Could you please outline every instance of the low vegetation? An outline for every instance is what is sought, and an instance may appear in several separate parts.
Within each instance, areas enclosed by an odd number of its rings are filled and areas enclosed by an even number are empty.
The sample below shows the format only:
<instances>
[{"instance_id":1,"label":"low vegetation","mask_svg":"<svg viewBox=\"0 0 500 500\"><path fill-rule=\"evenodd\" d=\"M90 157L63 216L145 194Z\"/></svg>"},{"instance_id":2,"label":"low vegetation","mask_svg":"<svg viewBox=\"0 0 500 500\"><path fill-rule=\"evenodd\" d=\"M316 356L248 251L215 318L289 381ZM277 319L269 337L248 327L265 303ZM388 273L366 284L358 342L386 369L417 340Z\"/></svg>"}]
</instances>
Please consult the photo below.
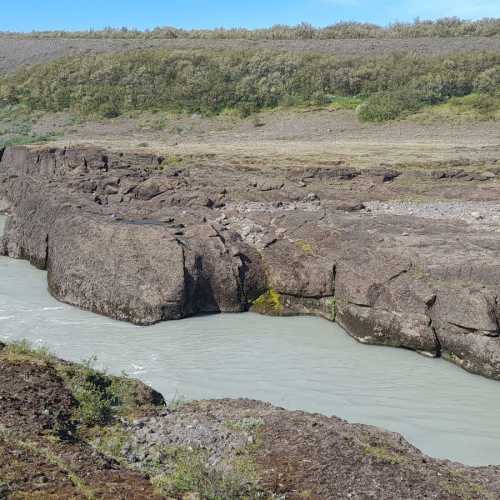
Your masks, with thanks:
<instances>
[{"instance_id":1,"label":"low vegetation","mask_svg":"<svg viewBox=\"0 0 500 500\"><path fill-rule=\"evenodd\" d=\"M441 104L423 107L414 117L421 121L456 122L465 122L491 120L500 120L500 97L484 94L473 93L469 95L461 97L454 97Z\"/></svg>"},{"instance_id":2,"label":"low vegetation","mask_svg":"<svg viewBox=\"0 0 500 500\"><path fill-rule=\"evenodd\" d=\"M209 457L207 451L200 449L190 449L181 447L163 450L168 457L168 462L174 466L166 472L164 467L160 467L158 473L152 475L152 482L161 495L178 497L195 492L201 494L204 499L211 500L226 499L269 498L269 496L260 491L257 485L258 477L255 467L251 460L241 461L225 472L222 468L209 465Z\"/></svg>"},{"instance_id":3,"label":"low vegetation","mask_svg":"<svg viewBox=\"0 0 500 500\"><path fill-rule=\"evenodd\" d=\"M74 453L82 446L88 455L92 449L117 462L125 470L147 476L156 494L163 498L183 498L187 495L208 500L260 498L274 498L259 488L259 473L252 454L258 445L257 432L264 422L259 418L248 417L235 421L229 421L226 428L249 435L255 436L247 446L241 448L235 456L224 456L222 463L214 463L207 449L182 443L169 446L162 444L144 446L131 429L130 424L136 418L166 410L166 404L148 406L145 388L140 383L124 376L116 377L95 369L95 358L80 364L70 363L58 359L45 348L36 348L26 341L17 341L6 345L0 344L0 362L18 366L35 365L39 368L46 369L58 376L74 399L72 411L66 415L67 422L57 419L48 433L29 437L27 429L5 431L1 428L0 441L4 439L9 445L46 463L49 468L53 467L61 470L82 496L93 499L99 497L92 487L93 478L81 473L73 460L69 460L63 450L64 445L72 447ZM16 478L11 474L9 484L0 479L0 497L16 485ZM180 411L181 404L168 404L168 412Z\"/></svg>"},{"instance_id":4,"label":"low vegetation","mask_svg":"<svg viewBox=\"0 0 500 500\"><path fill-rule=\"evenodd\" d=\"M332 298L327 298L324 303L326 308L326 312L329 313L330 318L331 322L336 320L337 312L337 302L335 297L330 297Z\"/></svg>"},{"instance_id":5,"label":"low vegetation","mask_svg":"<svg viewBox=\"0 0 500 500\"><path fill-rule=\"evenodd\" d=\"M92 358L80 364L61 362L44 348L35 348L28 342L23 340L8 344L0 355L12 363L33 363L41 365L54 367L69 389L78 404L74 417L76 423L85 426L105 425L111 423L116 416L124 416L133 415L137 408L136 401L137 382L124 376L116 377L94 368L96 360Z\"/></svg>"},{"instance_id":6,"label":"low vegetation","mask_svg":"<svg viewBox=\"0 0 500 500\"><path fill-rule=\"evenodd\" d=\"M475 79L468 81L466 76L455 69L447 75L437 73L433 74L429 73L401 89L389 90L373 93L358 109L359 117L364 121L384 121L415 113L426 106L449 103L451 107L461 108L468 108L481 118L495 119L500 105L500 65L481 72Z\"/></svg>"},{"instance_id":7,"label":"low vegetation","mask_svg":"<svg viewBox=\"0 0 500 500\"><path fill-rule=\"evenodd\" d=\"M269 28L252 30L243 28L206 30L201 29L185 30L173 27L158 27L152 30L141 31L124 27L119 29L107 28L100 30L92 30L75 32L55 31L40 31L27 34L3 33L3 36L17 36L39 38L73 38L96 39L106 38L115 39L218 39L277 40L338 39L381 38L457 37L472 36L500 36L500 18L486 18L478 20L465 20L455 17L446 17L434 21L417 19L409 23L397 22L385 27L370 23L354 22L341 22L321 28L317 28L307 23L302 23L296 26L276 25Z\"/></svg>"},{"instance_id":8,"label":"low vegetation","mask_svg":"<svg viewBox=\"0 0 500 500\"><path fill-rule=\"evenodd\" d=\"M370 456L382 462L388 463L392 465L402 464L407 463L407 458L398 454L388 450L382 447L372 446L367 446L364 451L367 456Z\"/></svg>"},{"instance_id":9,"label":"low vegetation","mask_svg":"<svg viewBox=\"0 0 500 500\"><path fill-rule=\"evenodd\" d=\"M140 50L125 53L66 58L20 71L13 76L0 80L0 107L22 106L31 111L61 112L70 110L82 116L111 118L135 111L161 111L216 114L235 108L243 117L256 111L282 106L317 105L347 108L358 106L360 119L368 121L383 121L413 113L425 106L442 103L454 97L463 97L473 93L494 98L500 95L500 53L490 53L424 57L409 53L372 58L338 59L333 55L279 53L262 51L231 52Z\"/></svg>"},{"instance_id":10,"label":"low vegetation","mask_svg":"<svg viewBox=\"0 0 500 500\"><path fill-rule=\"evenodd\" d=\"M135 442L131 434L119 424L98 429L93 437L89 435L95 446L100 452L116 460L124 466L132 467L147 475L159 494L168 498L184 498L184 495L198 493L202 498L216 500L221 499L260 498L262 493L258 485L258 472L257 467L251 455L252 445L239 451L239 455L216 465L212 463L207 449L183 445L169 446L159 444L148 448L147 455L140 463L131 463L129 455L131 451L142 456L141 447ZM229 428L252 433L262 424L255 419L250 427L229 427ZM267 495L261 498L271 498Z\"/></svg>"},{"instance_id":11,"label":"low vegetation","mask_svg":"<svg viewBox=\"0 0 500 500\"><path fill-rule=\"evenodd\" d=\"M240 420L236 421L230 421L226 422L226 427L237 430L251 432L255 431L264 425L264 421L262 418L250 417L245 417Z\"/></svg>"},{"instance_id":12,"label":"low vegetation","mask_svg":"<svg viewBox=\"0 0 500 500\"><path fill-rule=\"evenodd\" d=\"M0 107L0 148L12 145L18 145L47 142L58 136L58 130L53 125L45 130L37 130L37 125L38 121L43 119L44 115L43 111L34 111L22 105L7 106Z\"/></svg>"}]
</instances>

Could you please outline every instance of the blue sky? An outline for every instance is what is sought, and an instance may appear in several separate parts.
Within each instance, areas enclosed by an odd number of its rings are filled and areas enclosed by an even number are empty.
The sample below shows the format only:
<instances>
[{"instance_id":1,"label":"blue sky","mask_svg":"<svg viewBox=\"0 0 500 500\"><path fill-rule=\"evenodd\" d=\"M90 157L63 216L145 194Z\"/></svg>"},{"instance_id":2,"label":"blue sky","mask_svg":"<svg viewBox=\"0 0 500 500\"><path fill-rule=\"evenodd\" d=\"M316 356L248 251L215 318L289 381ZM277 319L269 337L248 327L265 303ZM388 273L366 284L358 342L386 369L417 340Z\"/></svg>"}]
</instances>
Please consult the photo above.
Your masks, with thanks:
<instances>
[{"instance_id":1,"label":"blue sky","mask_svg":"<svg viewBox=\"0 0 500 500\"><path fill-rule=\"evenodd\" d=\"M320 26L331 24L340 20L366 21L384 24L394 21L409 21L415 18L430 19L447 16L457 16L468 19L484 17L500 17L500 0L250 0L42 0L1 0L0 31L24 31L50 29L76 29L101 28L105 26L149 28L168 25L186 28L241 27L264 27L279 23L294 24L304 21Z\"/></svg>"}]
</instances>

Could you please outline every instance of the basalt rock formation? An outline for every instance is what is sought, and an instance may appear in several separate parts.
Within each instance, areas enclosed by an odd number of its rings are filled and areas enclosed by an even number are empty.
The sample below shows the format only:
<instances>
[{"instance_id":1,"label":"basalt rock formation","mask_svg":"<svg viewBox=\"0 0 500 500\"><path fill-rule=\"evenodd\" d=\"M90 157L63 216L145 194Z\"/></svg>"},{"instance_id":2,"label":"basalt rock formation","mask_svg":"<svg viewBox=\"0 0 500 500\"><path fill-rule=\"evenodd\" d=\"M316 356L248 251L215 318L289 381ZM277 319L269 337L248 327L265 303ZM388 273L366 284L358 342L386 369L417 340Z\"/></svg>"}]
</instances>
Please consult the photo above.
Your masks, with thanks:
<instances>
[{"instance_id":1,"label":"basalt rock formation","mask_svg":"<svg viewBox=\"0 0 500 500\"><path fill-rule=\"evenodd\" d=\"M469 179L450 189L447 178L428 170L377 167L358 170L335 161L329 166L304 166L286 169L225 164L171 164L168 159L152 153L106 151L92 147L53 148L37 147L7 147L0 161L0 205L10 213L0 250L3 255L25 259L48 272L49 291L59 300L121 320L143 325L199 313L255 311L271 314L316 314L337 322L362 343L409 348L433 356L443 356L470 371L500 380L500 232L485 222L472 223L452 218L431 219L408 212L401 214L366 209L371 200L390 200L423 183L430 196L460 197L472 200L491 200L498 196L494 171L486 176L469 174ZM486 191L483 185L494 182Z\"/></svg>"}]
</instances>

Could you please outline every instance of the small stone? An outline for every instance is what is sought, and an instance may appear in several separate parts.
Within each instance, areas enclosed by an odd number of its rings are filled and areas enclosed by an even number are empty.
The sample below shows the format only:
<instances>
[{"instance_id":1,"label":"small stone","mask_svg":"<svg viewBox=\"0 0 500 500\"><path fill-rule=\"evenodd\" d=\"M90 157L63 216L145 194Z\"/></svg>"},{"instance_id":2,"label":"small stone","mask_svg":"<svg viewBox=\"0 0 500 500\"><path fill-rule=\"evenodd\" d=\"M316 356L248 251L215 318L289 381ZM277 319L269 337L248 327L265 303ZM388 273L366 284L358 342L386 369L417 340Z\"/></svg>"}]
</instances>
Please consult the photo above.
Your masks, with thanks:
<instances>
[{"instance_id":1,"label":"small stone","mask_svg":"<svg viewBox=\"0 0 500 500\"><path fill-rule=\"evenodd\" d=\"M487 171L488 172L484 172L478 176L478 180L483 181L491 180L496 178L496 176L493 172Z\"/></svg>"},{"instance_id":2,"label":"small stone","mask_svg":"<svg viewBox=\"0 0 500 500\"><path fill-rule=\"evenodd\" d=\"M319 198L317 194L313 193L308 193L306 197L305 196L304 201L309 202L315 201L319 200Z\"/></svg>"}]
</instances>

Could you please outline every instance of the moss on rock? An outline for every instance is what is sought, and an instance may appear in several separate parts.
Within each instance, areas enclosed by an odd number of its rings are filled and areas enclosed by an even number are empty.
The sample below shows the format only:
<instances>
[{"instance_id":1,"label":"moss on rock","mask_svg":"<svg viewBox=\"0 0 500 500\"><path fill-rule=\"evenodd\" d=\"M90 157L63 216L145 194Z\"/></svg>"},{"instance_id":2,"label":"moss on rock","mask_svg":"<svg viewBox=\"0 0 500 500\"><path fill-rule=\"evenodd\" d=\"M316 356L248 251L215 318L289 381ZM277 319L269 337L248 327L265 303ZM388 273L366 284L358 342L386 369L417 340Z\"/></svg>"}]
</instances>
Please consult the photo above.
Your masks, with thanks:
<instances>
[{"instance_id":1,"label":"moss on rock","mask_svg":"<svg viewBox=\"0 0 500 500\"><path fill-rule=\"evenodd\" d=\"M271 288L265 293L258 297L252 304L252 310L257 313L269 315L281 315L283 311L283 306L281 302L281 295Z\"/></svg>"}]
</instances>

